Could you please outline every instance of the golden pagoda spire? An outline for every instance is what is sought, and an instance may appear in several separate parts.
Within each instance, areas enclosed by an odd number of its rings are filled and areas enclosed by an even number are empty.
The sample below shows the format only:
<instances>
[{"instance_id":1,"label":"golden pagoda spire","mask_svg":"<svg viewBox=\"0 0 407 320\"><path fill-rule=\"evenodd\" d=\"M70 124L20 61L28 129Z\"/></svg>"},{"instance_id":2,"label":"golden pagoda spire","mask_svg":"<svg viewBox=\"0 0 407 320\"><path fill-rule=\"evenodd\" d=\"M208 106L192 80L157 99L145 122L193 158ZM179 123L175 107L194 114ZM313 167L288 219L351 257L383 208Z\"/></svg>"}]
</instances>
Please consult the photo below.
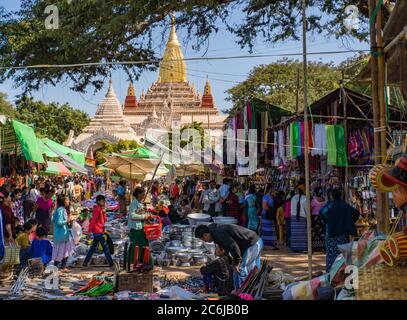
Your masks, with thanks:
<instances>
[{"instance_id":1,"label":"golden pagoda spire","mask_svg":"<svg viewBox=\"0 0 407 320\"><path fill-rule=\"evenodd\" d=\"M171 16L171 28L169 37L164 53L160 66L159 82L186 82L186 66L180 44L177 37L175 27L175 18L173 14Z\"/></svg>"},{"instance_id":2,"label":"golden pagoda spire","mask_svg":"<svg viewBox=\"0 0 407 320\"><path fill-rule=\"evenodd\" d=\"M129 84L127 96L135 96L135 92L134 88L133 83L134 82L130 81L130 84Z\"/></svg>"}]
</instances>

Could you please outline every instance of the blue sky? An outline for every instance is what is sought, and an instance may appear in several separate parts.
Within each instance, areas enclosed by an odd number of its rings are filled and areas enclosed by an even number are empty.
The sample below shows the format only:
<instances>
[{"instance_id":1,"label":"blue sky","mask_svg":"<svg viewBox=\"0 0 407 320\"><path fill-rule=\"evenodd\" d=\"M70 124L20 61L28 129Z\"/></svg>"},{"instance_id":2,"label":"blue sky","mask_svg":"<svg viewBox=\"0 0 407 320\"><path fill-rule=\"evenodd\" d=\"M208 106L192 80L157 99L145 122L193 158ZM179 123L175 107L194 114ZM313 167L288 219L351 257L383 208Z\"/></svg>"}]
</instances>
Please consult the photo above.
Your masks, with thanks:
<instances>
[{"instance_id":1,"label":"blue sky","mask_svg":"<svg viewBox=\"0 0 407 320\"><path fill-rule=\"evenodd\" d=\"M207 73L212 86L212 93L218 106L221 111L231 107L230 103L224 99L228 96L225 91L239 82L243 81L251 69L257 65L271 63L283 57L276 57L202 61L187 61L188 80L202 93ZM97 105L104 96L107 89L108 81L106 80L105 88L95 94L92 88L84 95L70 90L66 84L61 84L56 87L46 86L40 90L32 93L34 97L47 103L54 101L62 103L66 102L74 107L85 111L91 115L95 113ZM227 56L248 55L248 49L241 49L234 41L233 37L224 28L210 38L207 56ZM320 35L309 34L307 39L309 52L347 50L369 50L368 44L355 41L346 43L346 48L341 41ZM264 43L259 40L253 54L285 54L302 52L302 41L293 41L281 42L274 44ZM124 101L128 85L128 79L124 71L118 70L113 73L113 82L116 93L120 101ZM136 95L139 97L143 88L145 92L158 77L158 72L145 72L135 84ZM309 56L309 60L315 61L330 62L337 64L356 53L342 53L333 55ZM200 57L205 49L200 52L193 50L190 44L186 46L184 42L185 34L182 30L178 30L178 37L183 47L184 57ZM16 95L21 94L21 89L13 87L12 81L0 84L0 92L5 92L8 96L10 101L14 100ZM0 5L9 10L18 9L20 0L0 0ZM164 48L161 44L161 35L157 34L155 38L158 42L153 44L158 46L158 52L162 53ZM167 39L169 28L165 30Z\"/></svg>"}]
</instances>

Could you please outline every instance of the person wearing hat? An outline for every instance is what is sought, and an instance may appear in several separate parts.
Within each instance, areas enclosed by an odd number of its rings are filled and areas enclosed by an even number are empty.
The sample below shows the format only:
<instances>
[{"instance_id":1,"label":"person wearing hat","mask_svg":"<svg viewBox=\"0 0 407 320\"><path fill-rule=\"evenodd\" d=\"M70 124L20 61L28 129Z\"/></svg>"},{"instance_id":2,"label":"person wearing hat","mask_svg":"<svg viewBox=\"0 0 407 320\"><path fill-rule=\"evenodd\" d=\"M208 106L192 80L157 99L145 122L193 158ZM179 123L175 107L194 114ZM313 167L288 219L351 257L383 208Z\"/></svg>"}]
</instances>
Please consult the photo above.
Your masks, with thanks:
<instances>
[{"instance_id":1,"label":"person wearing hat","mask_svg":"<svg viewBox=\"0 0 407 320\"><path fill-rule=\"evenodd\" d=\"M306 207L305 184L299 184L297 188L297 194L292 197L291 204L291 249L296 252L301 252L307 250L307 222L306 218L307 216L306 211Z\"/></svg>"}]
</instances>

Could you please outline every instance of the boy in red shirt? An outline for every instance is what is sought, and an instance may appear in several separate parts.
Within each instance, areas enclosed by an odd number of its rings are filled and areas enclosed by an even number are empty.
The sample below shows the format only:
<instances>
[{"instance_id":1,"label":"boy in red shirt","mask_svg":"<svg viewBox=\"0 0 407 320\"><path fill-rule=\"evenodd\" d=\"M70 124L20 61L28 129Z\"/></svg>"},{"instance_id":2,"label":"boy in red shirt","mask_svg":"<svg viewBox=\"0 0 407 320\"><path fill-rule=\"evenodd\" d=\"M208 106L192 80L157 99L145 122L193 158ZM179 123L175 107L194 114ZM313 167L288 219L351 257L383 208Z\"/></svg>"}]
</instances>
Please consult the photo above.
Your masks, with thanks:
<instances>
[{"instance_id":1,"label":"boy in red shirt","mask_svg":"<svg viewBox=\"0 0 407 320\"><path fill-rule=\"evenodd\" d=\"M83 265L84 267L88 266L90 260L99 244L100 243L102 245L103 251L108 262L111 268L114 264L108 246L104 237L105 229L105 224L107 220L106 213L104 209L105 205L105 197L102 195L98 195L96 198L96 204L93 209L92 217L89 224L89 234L92 233L93 237L93 241L91 246L84 261Z\"/></svg>"}]
</instances>

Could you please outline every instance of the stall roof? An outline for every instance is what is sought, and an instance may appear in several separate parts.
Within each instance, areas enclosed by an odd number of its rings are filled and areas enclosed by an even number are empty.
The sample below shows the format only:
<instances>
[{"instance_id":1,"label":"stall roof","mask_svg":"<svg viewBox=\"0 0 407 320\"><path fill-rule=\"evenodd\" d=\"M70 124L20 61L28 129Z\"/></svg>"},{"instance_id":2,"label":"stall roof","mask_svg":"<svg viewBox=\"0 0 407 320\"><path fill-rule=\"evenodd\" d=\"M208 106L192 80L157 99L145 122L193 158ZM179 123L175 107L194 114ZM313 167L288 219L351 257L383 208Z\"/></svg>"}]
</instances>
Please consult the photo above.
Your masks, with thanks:
<instances>
[{"instance_id":1,"label":"stall roof","mask_svg":"<svg viewBox=\"0 0 407 320\"><path fill-rule=\"evenodd\" d=\"M45 161L43 157L43 153L39 144L33 128L30 127L16 120L12 120L12 124L15 131L17 137L21 145L22 152L25 156L26 160L31 161L38 163L44 163Z\"/></svg>"},{"instance_id":2,"label":"stall roof","mask_svg":"<svg viewBox=\"0 0 407 320\"><path fill-rule=\"evenodd\" d=\"M401 87L405 100L407 100L407 68L405 68L405 61L407 61L407 35L398 38L397 43L390 50L390 47L386 48L390 43L400 35L402 35L403 30L405 30L407 26L407 0L398 0L395 5L393 10L384 28L383 35L383 42L386 53L387 71L387 78L388 84L399 86ZM358 80L363 81L371 81L371 61L369 61L368 65L362 70L358 76Z\"/></svg>"},{"instance_id":3,"label":"stall roof","mask_svg":"<svg viewBox=\"0 0 407 320\"><path fill-rule=\"evenodd\" d=\"M50 139L46 138L41 140L47 145L47 146L57 150L66 155L68 155L79 164L83 167L85 166L85 154L60 144Z\"/></svg>"}]
</instances>

